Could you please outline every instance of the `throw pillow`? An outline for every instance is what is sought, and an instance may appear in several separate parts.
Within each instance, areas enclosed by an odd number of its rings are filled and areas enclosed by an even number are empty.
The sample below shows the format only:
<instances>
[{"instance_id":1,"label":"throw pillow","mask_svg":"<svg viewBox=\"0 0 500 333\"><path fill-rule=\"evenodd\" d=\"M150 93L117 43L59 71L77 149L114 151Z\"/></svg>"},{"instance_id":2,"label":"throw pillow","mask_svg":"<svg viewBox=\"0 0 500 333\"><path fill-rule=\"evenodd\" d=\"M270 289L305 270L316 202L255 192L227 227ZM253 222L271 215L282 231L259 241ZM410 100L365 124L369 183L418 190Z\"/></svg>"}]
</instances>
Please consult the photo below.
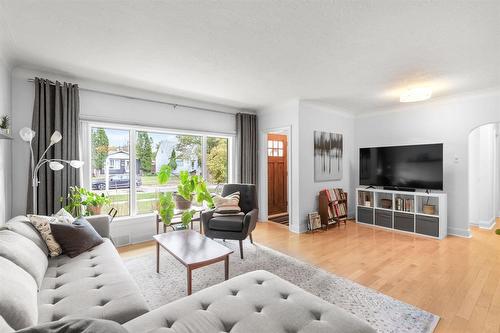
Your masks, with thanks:
<instances>
[{"instance_id":1,"label":"throw pillow","mask_svg":"<svg viewBox=\"0 0 500 333\"><path fill-rule=\"evenodd\" d=\"M89 222L87 222L84 218L80 218L71 224L63 224L59 223L51 224L52 233L55 239L60 245L64 254L65 254L72 258L104 242L103 238L99 235Z\"/></svg>"},{"instance_id":2,"label":"throw pillow","mask_svg":"<svg viewBox=\"0 0 500 333\"><path fill-rule=\"evenodd\" d=\"M241 208L239 206L240 192L236 192L223 197L217 194L213 199L215 206L215 213L222 214L235 214L241 212Z\"/></svg>"},{"instance_id":3,"label":"throw pillow","mask_svg":"<svg viewBox=\"0 0 500 333\"><path fill-rule=\"evenodd\" d=\"M62 252L61 246L59 244L54 238L52 234L50 224L53 223L55 224L58 223L58 219L55 217L44 216L38 215L29 215L30 222L38 231L41 235L47 246L48 247L50 256L53 257L60 255Z\"/></svg>"},{"instance_id":4,"label":"throw pillow","mask_svg":"<svg viewBox=\"0 0 500 333\"><path fill-rule=\"evenodd\" d=\"M55 216L59 223L73 223L76 219L68 212L63 208L61 208L58 212L52 215L54 218Z\"/></svg>"}]
</instances>

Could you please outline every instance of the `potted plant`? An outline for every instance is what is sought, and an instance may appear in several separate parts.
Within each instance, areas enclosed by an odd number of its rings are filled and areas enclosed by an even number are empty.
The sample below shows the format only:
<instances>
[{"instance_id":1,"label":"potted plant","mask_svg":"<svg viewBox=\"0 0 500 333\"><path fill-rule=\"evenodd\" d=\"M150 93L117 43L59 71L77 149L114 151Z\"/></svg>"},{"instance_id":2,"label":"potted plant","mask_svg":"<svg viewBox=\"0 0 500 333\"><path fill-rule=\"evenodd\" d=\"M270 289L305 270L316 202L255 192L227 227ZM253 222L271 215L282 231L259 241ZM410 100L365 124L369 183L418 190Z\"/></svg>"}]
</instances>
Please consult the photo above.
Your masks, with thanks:
<instances>
[{"instance_id":1,"label":"potted plant","mask_svg":"<svg viewBox=\"0 0 500 333\"><path fill-rule=\"evenodd\" d=\"M99 194L92 192L88 191L86 203L87 213L88 211L90 215L97 215L101 214L101 211L103 206L111 204L111 199L107 196L104 195L104 193Z\"/></svg>"},{"instance_id":2,"label":"potted plant","mask_svg":"<svg viewBox=\"0 0 500 333\"><path fill-rule=\"evenodd\" d=\"M63 208L75 217L79 217L83 215L83 203L86 198L86 189L75 186L71 187L67 196L67 205ZM62 203L65 199L61 196L60 200Z\"/></svg>"},{"instance_id":3,"label":"potted plant","mask_svg":"<svg viewBox=\"0 0 500 333\"><path fill-rule=\"evenodd\" d=\"M9 129L10 124L10 120L8 116L7 115L3 115L5 116L0 117L0 132L4 134L9 135L10 133L10 127Z\"/></svg>"},{"instance_id":4,"label":"potted plant","mask_svg":"<svg viewBox=\"0 0 500 333\"><path fill-rule=\"evenodd\" d=\"M98 194L81 187L75 186L74 187L70 187L70 191L67 197L68 204L63 208L76 217L79 217L85 215L96 215L100 214L103 206L112 203L109 197L102 194ZM64 198L60 198L61 202L65 199Z\"/></svg>"},{"instance_id":5,"label":"potted plant","mask_svg":"<svg viewBox=\"0 0 500 333\"><path fill-rule=\"evenodd\" d=\"M178 191L175 195L175 200L171 192L162 192L159 197L159 214L166 225L169 225L174 215L174 210L176 206L183 211L181 218L182 223L186 225L190 223L195 212L194 210L190 210L191 204L194 198L199 203L207 202L207 204L212 208L213 204L212 198L206 186L205 182L201 176L191 175L186 171L180 171L180 182L178 185ZM169 180L173 171L177 166L175 160L175 153L173 153L168 164L162 165L158 174L158 180L159 184L166 184Z\"/></svg>"}]
</instances>

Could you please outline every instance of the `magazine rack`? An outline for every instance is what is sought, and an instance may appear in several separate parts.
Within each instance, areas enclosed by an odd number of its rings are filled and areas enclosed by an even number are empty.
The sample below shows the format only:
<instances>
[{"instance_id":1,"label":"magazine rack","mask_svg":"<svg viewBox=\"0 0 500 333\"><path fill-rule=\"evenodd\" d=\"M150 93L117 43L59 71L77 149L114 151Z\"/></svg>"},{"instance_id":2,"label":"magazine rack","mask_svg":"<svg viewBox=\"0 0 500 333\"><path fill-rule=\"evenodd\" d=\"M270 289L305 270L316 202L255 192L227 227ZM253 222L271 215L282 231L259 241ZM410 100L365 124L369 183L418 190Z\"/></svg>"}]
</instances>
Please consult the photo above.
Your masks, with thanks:
<instances>
[{"instance_id":1,"label":"magazine rack","mask_svg":"<svg viewBox=\"0 0 500 333\"><path fill-rule=\"evenodd\" d=\"M348 196L346 191L345 193L342 189L336 188L338 189L327 189L320 191L319 196L319 213L321 218L321 222L322 226L326 229L331 225L337 224L338 226L342 222L346 223L348 214Z\"/></svg>"}]
</instances>

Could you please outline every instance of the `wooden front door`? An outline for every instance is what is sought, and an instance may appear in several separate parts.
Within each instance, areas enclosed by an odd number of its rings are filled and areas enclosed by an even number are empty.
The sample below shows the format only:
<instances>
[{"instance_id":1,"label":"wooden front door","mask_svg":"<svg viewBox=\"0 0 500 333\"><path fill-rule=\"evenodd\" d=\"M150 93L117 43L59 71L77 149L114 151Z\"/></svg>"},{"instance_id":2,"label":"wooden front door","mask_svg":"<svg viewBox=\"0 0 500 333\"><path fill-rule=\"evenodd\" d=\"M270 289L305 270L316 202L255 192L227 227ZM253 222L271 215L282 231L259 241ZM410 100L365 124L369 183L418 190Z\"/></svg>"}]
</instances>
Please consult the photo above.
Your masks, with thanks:
<instances>
[{"instance_id":1,"label":"wooden front door","mask_svg":"<svg viewBox=\"0 0 500 333\"><path fill-rule=\"evenodd\" d=\"M287 212L287 136L279 134L268 134L267 146L268 170L268 215L270 215Z\"/></svg>"}]
</instances>

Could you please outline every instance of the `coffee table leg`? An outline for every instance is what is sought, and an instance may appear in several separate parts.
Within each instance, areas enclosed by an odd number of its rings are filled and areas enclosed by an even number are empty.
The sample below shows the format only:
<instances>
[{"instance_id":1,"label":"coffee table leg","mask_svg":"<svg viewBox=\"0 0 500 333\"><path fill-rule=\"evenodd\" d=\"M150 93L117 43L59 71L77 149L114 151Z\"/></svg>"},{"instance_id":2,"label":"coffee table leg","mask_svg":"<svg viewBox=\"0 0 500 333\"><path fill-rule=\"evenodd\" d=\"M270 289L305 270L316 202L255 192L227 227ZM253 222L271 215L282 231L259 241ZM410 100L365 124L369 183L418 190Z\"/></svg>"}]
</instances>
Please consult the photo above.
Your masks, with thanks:
<instances>
[{"instance_id":1,"label":"coffee table leg","mask_svg":"<svg viewBox=\"0 0 500 333\"><path fill-rule=\"evenodd\" d=\"M225 256L224 260L225 276L225 280L228 280L229 276L229 255Z\"/></svg>"},{"instance_id":2,"label":"coffee table leg","mask_svg":"<svg viewBox=\"0 0 500 333\"><path fill-rule=\"evenodd\" d=\"M159 243L156 243L156 272L159 273L159 265L160 259L160 255L159 251L160 253Z\"/></svg>"},{"instance_id":3,"label":"coffee table leg","mask_svg":"<svg viewBox=\"0 0 500 333\"><path fill-rule=\"evenodd\" d=\"M192 272L191 267L188 266L187 269L187 295L191 295L192 291Z\"/></svg>"}]
</instances>

